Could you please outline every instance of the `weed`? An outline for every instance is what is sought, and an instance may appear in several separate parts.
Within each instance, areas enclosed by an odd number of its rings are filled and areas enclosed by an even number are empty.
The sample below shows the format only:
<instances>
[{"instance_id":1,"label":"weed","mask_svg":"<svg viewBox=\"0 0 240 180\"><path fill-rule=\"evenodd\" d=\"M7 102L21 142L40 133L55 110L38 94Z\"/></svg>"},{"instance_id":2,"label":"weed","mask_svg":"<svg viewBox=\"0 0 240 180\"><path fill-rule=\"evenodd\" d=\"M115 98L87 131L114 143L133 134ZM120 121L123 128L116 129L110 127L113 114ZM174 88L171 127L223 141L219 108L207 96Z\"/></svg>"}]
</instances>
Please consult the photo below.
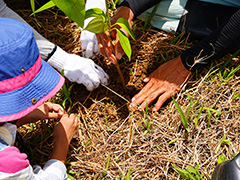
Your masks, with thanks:
<instances>
[{"instance_id":1,"label":"weed","mask_svg":"<svg viewBox=\"0 0 240 180\"><path fill-rule=\"evenodd\" d=\"M227 160L229 160L225 157L226 156L222 154L222 155L219 156L217 162L219 164Z\"/></svg>"},{"instance_id":2,"label":"weed","mask_svg":"<svg viewBox=\"0 0 240 180\"><path fill-rule=\"evenodd\" d=\"M148 107L148 103L146 103L146 107L144 111L144 116L143 121L145 126L145 130L143 134L144 135L146 135L152 127L151 121L148 117L148 113L149 109Z\"/></svg>"},{"instance_id":3,"label":"weed","mask_svg":"<svg viewBox=\"0 0 240 180\"><path fill-rule=\"evenodd\" d=\"M214 109L207 107L202 107L203 110L207 110L208 114L208 121L207 128L209 128L211 116L211 112L217 113L217 118L216 119L217 121L221 113L221 111L218 111Z\"/></svg>"},{"instance_id":4,"label":"weed","mask_svg":"<svg viewBox=\"0 0 240 180\"><path fill-rule=\"evenodd\" d=\"M224 156L226 155L224 155L223 154L219 156L217 162L219 164L225 161L230 160ZM231 154L232 158L233 158L238 154Z\"/></svg>"},{"instance_id":5,"label":"weed","mask_svg":"<svg viewBox=\"0 0 240 180\"><path fill-rule=\"evenodd\" d=\"M173 101L180 115L182 123L184 126L186 131L188 132L191 130L188 127L188 122L191 120L195 121L194 122L194 127L196 130L198 123L198 122L203 112L203 110L207 110L208 114L208 119L207 128L209 128L211 117L211 112L216 113L217 113L217 117L216 121L218 119L221 113L221 111L218 111L209 107L207 107L203 106L197 109L196 107L199 103L200 99L200 97L195 104L193 101L193 99L188 96L188 98L190 98L190 102L187 109L186 115L185 116L182 110L174 98L172 96L173 100ZM189 118L190 111L192 107L194 108L192 112L193 112L194 116L190 117Z\"/></svg>"},{"instance_id":6,"label":"weed","mask_svg":"<svg viewBox=\"0 0 240 180\"><path fill-rule=\"evenodd\" d=\"M237 92L234 92L232 98L233 100L238 99L240 98L240 94L239 91L235 91Z\"/></svg>"},{"instance_id":7,"label":"weed","mask_svg":"<svg viewBox=\"0 0 240 180\"><path fill-rule=\"evenodd\" d=\"M225 144L230 145L231 144L230 140L227 140L226 138L228 134L228 133L222 138L217 146L215 153L217 153L219 150L222 144Z\"/></svg>"},{"instance_id":8,"label":"weed","mask_svg":"<svg viewBox=\"0 0 240 180\"><path fill-rule=\"evenodd\" d=\"M71 170L68 170L71 169L72 166L69 166L67 171L67 177L71 180L76 180L76 178L72 177L76 175L76 172ZM68 164L68 162L65 163Z\"/></svg>"},{"instance_id":9,"label":"weed","mask_svg":"<svg viewBox=\"0 0 240 180\"><path fill-rule=\"evenodd\" d=\"M69 105L71 108L72 103L71 96L71 92L74 85L75 84L72 84L68 87L67 88L66 82L65 82L59 92L60 92L60 93L63 97L62 96L62 101L61 105L62 105L64 109L66 109L66 105ZM61 73L62 76L64 76L64 70L62 70Z\"/></svg>"},{"instance_id":10,"label":"weed","mask_svg":"<svg viewBox=\"0 0 240 180\"><path fill-rule=\"evenodd\" d=\"M177 141L177 139L174 139L172 140L167 144L171 144Z\"/></svg>"},{"instance_id":11,"label":"weed","mask_svg":"<svg viewBox=\"0 0 240 180\"><path fill-rule=\"evenodd\" d=\"M104 180L108 169L109 167L110 159L110 155L112 154L109 153L107 161L104 172L103 171L101 180Z\"/></svg>"},{"instance_id":12,"label":"weed","mask_svg":"<svg viewBox=\"0 0 240 180\"><path fill-rule=\"evenodd\" d=\"M240 52L240 49L239 49L233 54L232 55L223 65L222 68L223 70L229 63L232 59L233 58L237 56Z\"/></svg>"},{"instance_id":13,"label":"weed","mask_svg":"<svg viewBox=\"0 0 240 180\"><path fill-rule=\"evenodd\" d=\"M83 145L84 147L88 147L91 141L90 139L84 144Z\"/></svg>"},{"instance_id":14,"label":"weed","mask_svg":"<svg viewBox=\"0 0 240 180\"><path fill-rule=\"evenodd\" d=\"M186 131L189 132L190 132L190 129L188 127L188 123L187 125L188 121L188 117L184 115L183 111L182 110L174 98L172 97L174 103L180 115L182 123L184 126Z\"/></svg>"},{"instance_id":15,"label":"weed","mask_svg":"<svg viewBox=\"0 0 240 180\"><path fill-rule=\"evenodd\" d=\"M172 165L174 168L180 175L183 179L190 180L204 180L204 175L199 173L198 171L199 167L199 163L196 167L197 168L194 168L188 165L187 166L186 165L187 169L183 169L177 168L173 163Z\"/></svg>"},{"instance_id":16,"label":"weed","mask_svg":"<svg viewBox=\"0 0 240 180\"><path fill-rule=\"evenodd\" d=\"M133 179L131 176L131 171L132 170L128 169L128 172L126 176L124 175L122 175L125 180L129 180Z\"/></svg>"}]
</instances>

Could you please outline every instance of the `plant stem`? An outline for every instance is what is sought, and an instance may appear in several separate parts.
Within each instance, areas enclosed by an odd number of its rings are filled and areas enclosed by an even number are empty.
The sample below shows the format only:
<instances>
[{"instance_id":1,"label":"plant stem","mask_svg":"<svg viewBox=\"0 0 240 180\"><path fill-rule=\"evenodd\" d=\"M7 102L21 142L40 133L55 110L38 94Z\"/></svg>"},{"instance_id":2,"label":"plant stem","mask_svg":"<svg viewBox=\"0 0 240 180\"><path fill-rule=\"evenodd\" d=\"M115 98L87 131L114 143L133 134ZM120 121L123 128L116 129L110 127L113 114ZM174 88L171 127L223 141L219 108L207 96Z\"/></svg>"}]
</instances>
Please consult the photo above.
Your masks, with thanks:
<instances>
[{"instance_id":1,"label":"plant stem","mask_svg":"<svg viewBox=\"0 0 240 180\"><path fill-rule=\"evenodd\" d=\"M108 35L107 33L108 39L109 37L111 48L114 55L115 53L115 52L112 39L111 36L112 27L110 19L110 17L107 4L107 0L105 0L106 6L106 13L108 21L109 32L110 32ZM126 84L120 68L119 65L118 61L116 61L116 67L121 80L121 84L122 82L124 92L127 93Z\"/></svg>"}]
</instances>

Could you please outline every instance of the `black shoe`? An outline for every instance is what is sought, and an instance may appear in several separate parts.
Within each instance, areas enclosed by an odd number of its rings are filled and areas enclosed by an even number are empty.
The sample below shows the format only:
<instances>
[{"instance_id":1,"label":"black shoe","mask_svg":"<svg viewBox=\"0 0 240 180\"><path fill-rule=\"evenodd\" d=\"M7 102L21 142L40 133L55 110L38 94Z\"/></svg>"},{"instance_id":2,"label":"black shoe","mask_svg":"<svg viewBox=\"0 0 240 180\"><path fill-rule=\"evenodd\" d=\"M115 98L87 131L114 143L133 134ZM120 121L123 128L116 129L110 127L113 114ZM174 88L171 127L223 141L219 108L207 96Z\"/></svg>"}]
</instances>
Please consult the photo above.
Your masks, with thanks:
<instances>
[{"instance_id":1,"label":"black shoe","mask_svg":"<svg viewBox=\"0 0 240 180\"><path fill-rule=\"evenodd\" d=\"M211 180L240 180L240 154L239 152L237 156L236 156L231 160L225 161L218 165L217 166L214 171L212 176Z\"/></svg>"}]
</instances>

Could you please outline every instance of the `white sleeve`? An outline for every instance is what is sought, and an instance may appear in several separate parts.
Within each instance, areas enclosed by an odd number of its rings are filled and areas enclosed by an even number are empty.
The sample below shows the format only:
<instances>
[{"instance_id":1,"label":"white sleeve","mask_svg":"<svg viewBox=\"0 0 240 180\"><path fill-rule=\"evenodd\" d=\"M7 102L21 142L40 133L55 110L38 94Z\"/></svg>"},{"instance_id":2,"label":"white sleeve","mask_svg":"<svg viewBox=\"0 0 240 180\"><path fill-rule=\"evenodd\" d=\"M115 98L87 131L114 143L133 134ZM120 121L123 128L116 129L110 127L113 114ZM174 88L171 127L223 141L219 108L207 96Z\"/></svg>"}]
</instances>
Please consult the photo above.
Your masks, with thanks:
<instances>
[{"instance_id":1,"label":"white sleeve","mask_svg":"<svg viewBox=\"0 0 240 180\"><path fill-rule=\"evenodd\" d=\"M60 161L55 159L50 159L44 166L43 168L37 165L33 166L34 171L33 169L35 179L42 180L65 180L69 179L67 177L66 168L64 164Z\"/></svg>"}]
</instances>

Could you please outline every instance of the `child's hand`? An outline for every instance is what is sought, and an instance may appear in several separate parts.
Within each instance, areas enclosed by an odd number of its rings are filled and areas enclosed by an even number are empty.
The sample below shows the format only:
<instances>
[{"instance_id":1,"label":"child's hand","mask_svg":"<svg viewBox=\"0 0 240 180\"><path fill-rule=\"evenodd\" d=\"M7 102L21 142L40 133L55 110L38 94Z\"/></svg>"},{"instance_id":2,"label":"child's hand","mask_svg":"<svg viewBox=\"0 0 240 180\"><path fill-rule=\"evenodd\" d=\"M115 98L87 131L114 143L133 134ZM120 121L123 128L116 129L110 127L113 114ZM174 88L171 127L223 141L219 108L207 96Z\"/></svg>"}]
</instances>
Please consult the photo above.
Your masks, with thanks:
<instances>
[{"instance_id":1,"label":"child's hand","mask_svg":"<svg viewBox=\"0 0 240 180\"><path fill-rule=\"evenodd\" d=\"M63 108L63 107L58 104L53 103L49 102L48 102L44 104L43 104L36 109L34 113L34 116L38 118L38 120L51 119L57 119L62 117L66 112Z\"/></svg>"},{"instance_id":2,"label":"child's hand","mask_svg":"<svg viewBox=\"0 0 240 180\"><path fill-rule=\"evenodd\" d=\"M27 123L33 123L39 121L37 120L52 119L57 119L62 117L66 112L59 104L51 103L52 102L48 102L41 105L36 109L34 110L30 113L17 121L16 125L19 127L20 126ZM54 112L51 112L52 111Z\"/></svg>"},{"instance_id":3,"label":"child's hand","mask_svg":"<svg viewBox=\"0 0 240 180\"><path fill-rule=\"evenodd\" d=\"M75 134L76 134L78 125L78 119L74 114L68 115L69 114L64 114L58 123L55 125L54 130L54 149L52 154L51 159L56 159L62 161L64 164L66 158L68 149L70 142Z\"/></svg>"},{"instance_id":4,"label":"child's hand","mask_svg":"<svg viewBox=\"0 0 240 180\"><path fill-rule=\"evenodd\" d=\"M54 129L54 135L55 143L60 143L62 147L63 143L64 144L68 146L69 146L70 142L72 139L74 135L77 131L78 119L74 114L68 115L69 114L65 114L55 126Z\"/></svg>"}]
</instances>

